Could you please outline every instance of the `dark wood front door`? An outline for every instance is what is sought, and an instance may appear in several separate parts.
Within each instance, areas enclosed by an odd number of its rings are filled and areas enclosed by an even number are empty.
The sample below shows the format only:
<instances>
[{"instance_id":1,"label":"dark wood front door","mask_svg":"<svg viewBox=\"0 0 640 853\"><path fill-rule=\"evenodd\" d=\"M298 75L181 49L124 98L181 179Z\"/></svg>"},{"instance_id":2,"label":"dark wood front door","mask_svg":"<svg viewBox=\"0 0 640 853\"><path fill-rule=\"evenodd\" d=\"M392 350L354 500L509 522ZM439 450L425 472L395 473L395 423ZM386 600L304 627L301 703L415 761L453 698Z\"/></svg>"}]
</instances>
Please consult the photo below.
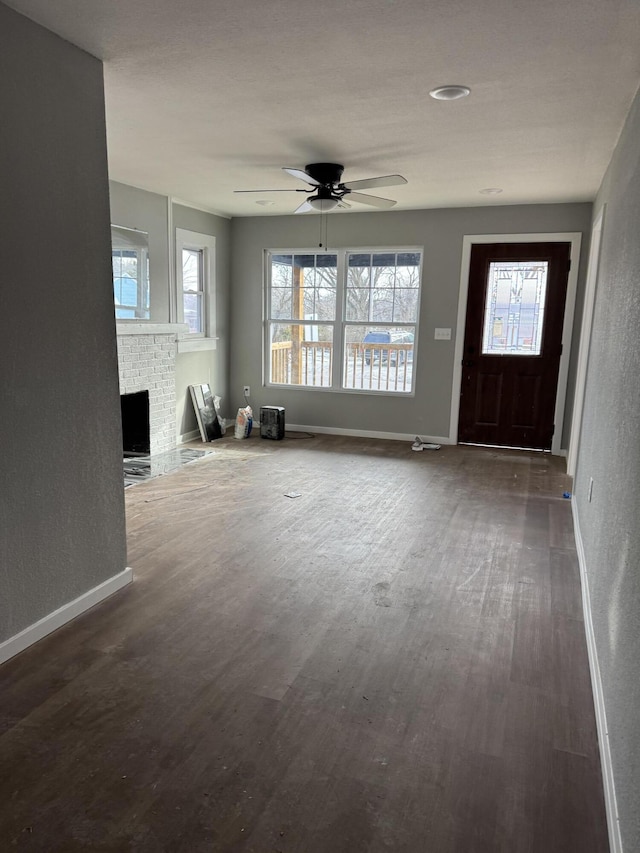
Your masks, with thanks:
<instances>
[{"instance_id":1,"label":"dark wood front door","mask_svg":"<svg viewBox=\"0 0 640 853\"><path fill-rule=\"evenodd\" d=\"M540 449L550 449L554 428L554 413L560 358L562 351L562 334L570 256L570 242L569 243L477 244L472 247L464 344L458 438L460 442Z\"/></svg>"}]
</instances>

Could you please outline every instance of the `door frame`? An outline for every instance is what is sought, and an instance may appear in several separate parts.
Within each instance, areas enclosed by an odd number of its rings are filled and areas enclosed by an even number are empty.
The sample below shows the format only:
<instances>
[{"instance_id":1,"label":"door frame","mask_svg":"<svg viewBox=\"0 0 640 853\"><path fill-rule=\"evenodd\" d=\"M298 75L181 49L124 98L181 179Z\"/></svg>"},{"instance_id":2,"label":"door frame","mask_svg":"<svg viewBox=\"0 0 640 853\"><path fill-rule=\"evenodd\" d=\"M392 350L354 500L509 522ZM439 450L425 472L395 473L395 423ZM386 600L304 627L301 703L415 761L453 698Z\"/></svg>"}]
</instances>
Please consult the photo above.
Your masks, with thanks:
<instances>
[{"instance_id":1,"label":"door frame","mask_svg":"<svg viewBox=\"0 0 640 853\"><path fill-rule=\"evenodd\" d=\"M604 204L594 219L592 228L588 262L580 339L572 417L567 463L567 472L570 476L574 476L578 457L580 436L584 405L588 361L599 270L599 263L603 232L606 204Z\"/></svg>"},{"instance_id":2,"label":"door frame","mask_svg":"<svg viewBox=\"0 0 640 853\"><path fill-rule=\"evenodd\" d=\"M510 243L566 242L571 244L570 253L571 265L568 278L562 338L563 349L560 361L554 415L555 430L552 441L551 454L556 455L566 455L566 451L561 448L573 324L582 236L581 232L556 232L550 233L465 235L463 239L455 346L450 419L449 443L458 444L458 428L462 374L462 365L471 252L473 244Z\"/></svg>"}]
</instances>

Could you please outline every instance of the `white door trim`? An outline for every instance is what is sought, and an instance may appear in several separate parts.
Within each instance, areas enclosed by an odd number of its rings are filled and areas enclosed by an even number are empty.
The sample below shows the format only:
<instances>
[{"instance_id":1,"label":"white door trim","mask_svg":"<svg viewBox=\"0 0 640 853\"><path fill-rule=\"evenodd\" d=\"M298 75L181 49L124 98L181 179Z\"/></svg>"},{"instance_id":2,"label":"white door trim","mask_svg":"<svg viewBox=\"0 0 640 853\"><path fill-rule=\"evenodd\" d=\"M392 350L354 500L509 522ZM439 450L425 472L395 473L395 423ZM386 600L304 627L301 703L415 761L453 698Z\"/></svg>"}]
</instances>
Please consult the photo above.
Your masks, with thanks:
<instances>
[{"instance_id":1,"label":"white door trim","mask_svg":"<svg viewBox=\"0 0 640 853\"><path fill-rule=\"evenodd\" d=\"M603 205L593 223L587 271L580 340L570 438L567 462L567 472L570 476L574 476L578 457L580 433L583 413L589 352L598 276L600 251L606 205Z\"/></svg>"},{"instance_id":2,"label":"white door trim","mask_svg":"<svg viewBox=\"0 0 640 853\"><path fill-rule=\"evenodd\" d=\"M462 371L462 364L471 249L474 244L539 242L567 242L571 244L570 255L571 265L568 280L562 339L563 350L560 362L555 409L555 428L551 451L555 455L561 455L561 444L564 416L573 321L577 284L580 249L582 236L581 232L553 232L555 233L464 235L463 241L454 362L450 419L450 443L457 444Z\"/></svg>"}]
</instances>

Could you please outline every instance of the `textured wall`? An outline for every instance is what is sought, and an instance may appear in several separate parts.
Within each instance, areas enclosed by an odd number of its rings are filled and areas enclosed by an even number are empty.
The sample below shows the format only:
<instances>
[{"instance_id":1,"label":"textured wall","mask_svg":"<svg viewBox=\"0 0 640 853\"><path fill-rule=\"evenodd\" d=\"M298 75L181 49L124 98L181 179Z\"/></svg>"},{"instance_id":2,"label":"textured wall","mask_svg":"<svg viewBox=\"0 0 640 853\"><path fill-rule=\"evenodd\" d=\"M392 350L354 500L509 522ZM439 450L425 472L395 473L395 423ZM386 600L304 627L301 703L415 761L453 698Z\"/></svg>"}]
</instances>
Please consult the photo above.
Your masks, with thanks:
<instances>
[{"instance_id":1,"label":"textured wall","mask_svg":"<svg viewBox=\"0 0 640 853\"><path fill-rule=\"evenodd\" d=\"M568 205L504 206L458 209L336 214L328 215L328 246L371 247L424 246L423 282L417 362L417 381L415 398L395 398L344 393L262 388L262 309L263 249L268 248L312 248L318 246L321 224L319 215L233 219L232 224L232 270L231 389L240 391L244 383L252 385L252 405L281 404L287 408L287 422L317 426L447 436L449 431L454 354L463 236L467 234L492 234L590 231L591 204ZM579 329L585 263L581 263L575 328ZM434 327L452 328L452 341L433 341ZM572 398L572 373L567 398Z\"/></svg>"},{"instance_id":2,"label":"textured wall","mask_svg":"<svg viewBox=\"0 0 640 853\"><path fill-rule=\"evenodd\" d=\"M595 215L606 205L580 446L574 489L586 558L597 652L601 673L624 848L628 852L640 850L640 797L637 790L640 771L640 352L638 345L640 327L640 97L636 98L594 208ZM590 477L594 480L592 502L587 499Z\"/></svg>"},{"instance_id":3,"label":"textured wall","mask_svg":"<svg viewBox=\"0 0 640 853\"><path fill-rule=\"evenodd\" d=\"M6 639L125 568L125 533L115 329L110 261L109 213L102 69L100 62L0 4L0 98L2 126L0 133L0 266L2 305L0 316L1 471L0 510L0 640Z\"/></svg>"}]
</instances>

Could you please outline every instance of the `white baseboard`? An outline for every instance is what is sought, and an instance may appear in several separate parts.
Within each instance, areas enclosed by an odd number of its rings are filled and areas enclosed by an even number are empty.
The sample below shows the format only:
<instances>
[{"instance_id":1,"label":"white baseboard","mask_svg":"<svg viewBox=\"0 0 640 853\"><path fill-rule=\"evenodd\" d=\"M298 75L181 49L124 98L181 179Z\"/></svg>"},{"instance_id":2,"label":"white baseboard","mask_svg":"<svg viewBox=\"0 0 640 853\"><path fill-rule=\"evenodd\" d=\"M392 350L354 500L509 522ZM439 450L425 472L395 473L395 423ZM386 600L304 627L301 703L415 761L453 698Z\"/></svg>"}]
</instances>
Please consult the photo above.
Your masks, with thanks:
<instances>
[{"instance_id":1,"label":"white baseboard","mask_svg":"<svg viewBox=\"0 0 640 853\"><path fill-rule=\"evenodd\" d=\"M178 440L178 444L184 444L193 441L201 440L201 436L198 428L187 433L179 435Z\"/></svg>"},{"instance_id":2,"label":"white baseboard","mask_svg":"<svg viewBox=\"0 0 640 853\"><path fill-rule=\"evenodd\" d=\"M383 439L413 442L417 434L416 432L408 433L384 432L380 431L360 430L293 424L286 423L286 430L294 432L305 432L343 436L351 436L355 437ZM456 444L448 437L428 436L424 434L420 434L420 438L425 442L445 445Z\"/></svg>"},{"instance_id":3,"label":"white baseboard","mask_svg":"<svg viewBox=\"0 0 640 853\"><path fill-rule=\"evenodd\" d=\"M132 582L133 578L132 568L125 568L123 571L54 611L9 639L0 644L0 665L27 648Z\"/></svg>"},{"instance_id":4,"label":"white baseboard","mask_svg":"<svg viewBox=\"0 0 640 853\"><path fill-rule=\"evenodd\" d=\"M623 853L623 848L620 830L610 745L602 685L592 620L588 576L585 553L580 528L577 505L574 498L571 502L577 553L580 570L584 619L595 711L604 788L605 803L611 853Z\"/></svg>"}]
</instances>

